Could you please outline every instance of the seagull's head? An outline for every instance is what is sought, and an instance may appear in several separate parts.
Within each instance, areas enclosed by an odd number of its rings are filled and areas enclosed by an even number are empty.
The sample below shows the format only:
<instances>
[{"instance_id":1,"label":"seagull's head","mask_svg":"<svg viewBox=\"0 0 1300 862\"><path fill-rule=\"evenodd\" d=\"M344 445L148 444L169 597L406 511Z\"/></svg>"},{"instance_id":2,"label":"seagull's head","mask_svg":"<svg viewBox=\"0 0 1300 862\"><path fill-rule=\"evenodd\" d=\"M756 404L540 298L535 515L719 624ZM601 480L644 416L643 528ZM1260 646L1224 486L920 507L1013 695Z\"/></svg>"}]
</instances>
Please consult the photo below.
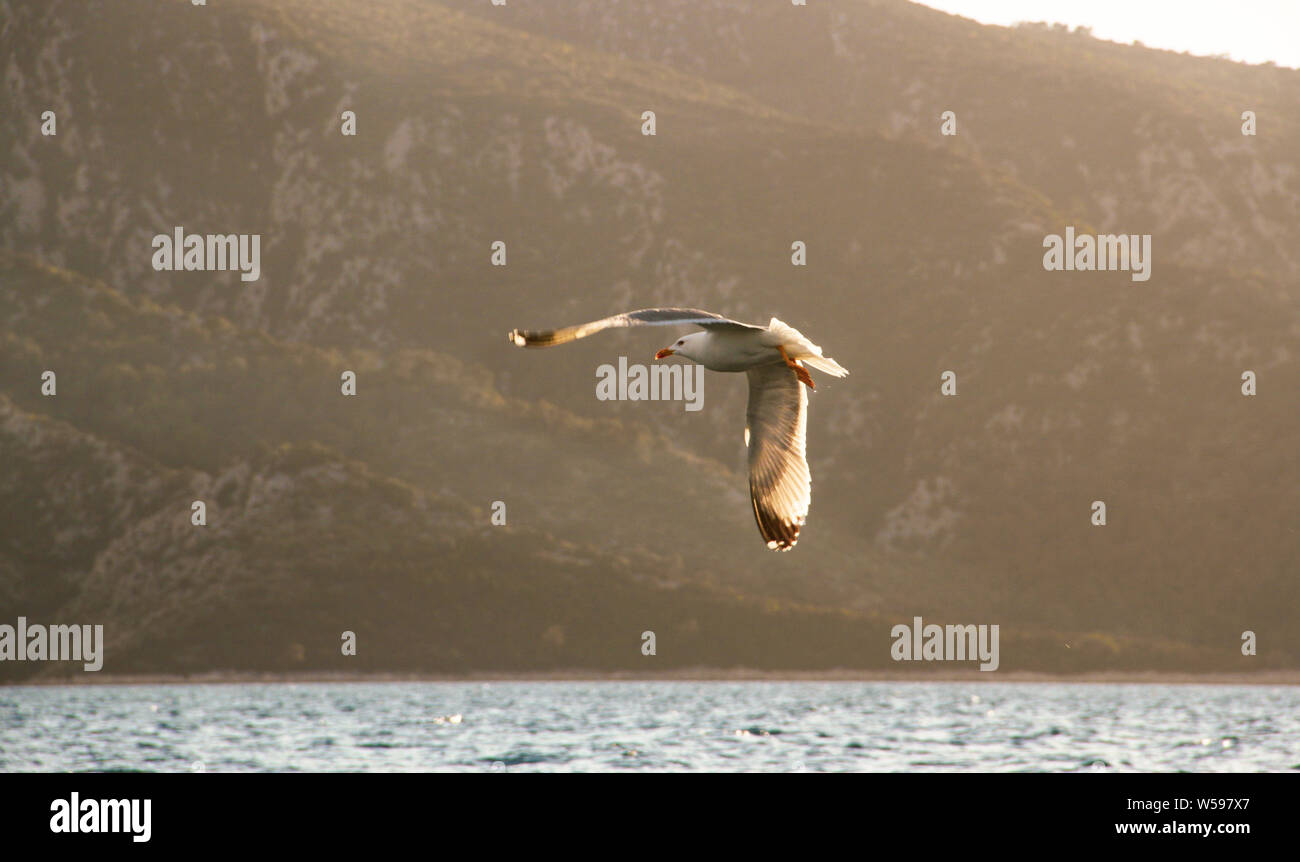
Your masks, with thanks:
<instances>
[{"instance_id":1,"label":"seagull's head","mask_svg":"<svg viewBox=\"0 0 1300 862\"><path fill-rule=\"evenodd\" d=\"M683 336L673 344L658 351L655 355L655 359L662 359L670 355L679 355L687 359L699 362L699 349L702 345L702 340L709 334L705 332L696 332Z\"/></svg>"}]
</instances>

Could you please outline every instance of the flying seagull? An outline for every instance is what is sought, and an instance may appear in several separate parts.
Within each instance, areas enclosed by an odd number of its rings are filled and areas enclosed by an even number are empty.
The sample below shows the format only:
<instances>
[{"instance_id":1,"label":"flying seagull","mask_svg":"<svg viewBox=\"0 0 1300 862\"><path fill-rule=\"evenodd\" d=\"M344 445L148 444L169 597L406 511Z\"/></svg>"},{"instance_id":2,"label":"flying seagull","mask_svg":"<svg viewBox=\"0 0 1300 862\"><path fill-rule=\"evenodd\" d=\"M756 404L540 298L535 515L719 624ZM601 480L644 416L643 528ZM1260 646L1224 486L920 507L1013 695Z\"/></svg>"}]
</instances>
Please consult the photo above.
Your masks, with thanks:
<instances>
[{"instance_id":1,"label":"flying seagull","mask_svg":"<svg viewBox=\"0 0 1300 862\"><path fill-rule=\"evenodd\" d=\"M811 478L805 455L806 399L805 387L816 388L805 365L841 378L849 373L796 330L774 317L767 327L745 324L709 312L684 308L659 308L634 311L579 325L553 330L512 330L507 337L520 347L538 348L564 344L607 329L649 325L696 325L704 331L690 333L655 354L656 360L676 354L714 371L748 373L749 391L745 433L752 505L759 530L769 549L785 551L794 547L810 506Z\"/></svg>"}]
</instances>

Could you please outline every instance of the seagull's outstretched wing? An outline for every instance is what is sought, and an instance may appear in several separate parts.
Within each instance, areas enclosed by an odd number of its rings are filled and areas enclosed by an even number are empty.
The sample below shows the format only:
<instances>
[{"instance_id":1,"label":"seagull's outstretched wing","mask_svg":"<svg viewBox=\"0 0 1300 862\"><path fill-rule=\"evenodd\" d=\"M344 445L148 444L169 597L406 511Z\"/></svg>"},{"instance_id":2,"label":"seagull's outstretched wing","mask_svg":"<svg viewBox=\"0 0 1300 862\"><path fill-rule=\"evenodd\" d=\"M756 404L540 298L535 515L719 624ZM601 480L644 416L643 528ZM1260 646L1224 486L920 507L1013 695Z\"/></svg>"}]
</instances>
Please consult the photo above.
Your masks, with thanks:
<instances>
[{"instance_id":1,"label":"seagull's outstretched wing","mask_svg":"<svg viewBox=\"0 0 1300 862\"><path fill-rule=\"evenodd\" d=\"M508 335L509 340L520 347L538 348L562 344L588 336L606 329L648 325L696 325L706 329L760 330L764 328L741 323L703 310L680 308L659 308L634 311L583 324L552 330L512 330Z\"/></svg>"},{"instance_id":2,"label":"seagull's outstretched wing","mask_svg":"<svg viewBox=\"0 0 1300 862\"><path fill-rule=\"evenodd\" d=\"M811 496L811 478L805 454L806 394L794 371L782 362L748 369L749 393L745 439L748 447L749 482L754 513L761 534L770 549L783 551L793 548L809 511Z\"/></svg>"}]
</instances>

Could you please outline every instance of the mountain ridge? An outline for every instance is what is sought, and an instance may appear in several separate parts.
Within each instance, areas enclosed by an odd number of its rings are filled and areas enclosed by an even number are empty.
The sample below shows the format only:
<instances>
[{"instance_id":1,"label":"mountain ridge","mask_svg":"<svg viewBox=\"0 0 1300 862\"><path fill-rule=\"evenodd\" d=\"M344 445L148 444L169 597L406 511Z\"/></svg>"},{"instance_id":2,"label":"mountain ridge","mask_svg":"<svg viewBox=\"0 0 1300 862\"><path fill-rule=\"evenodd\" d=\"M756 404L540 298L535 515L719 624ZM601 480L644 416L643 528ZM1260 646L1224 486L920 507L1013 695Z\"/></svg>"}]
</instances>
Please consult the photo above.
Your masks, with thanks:
<instances>
[{"instance_id":1,"label":"mountain ridge","mask_svg":"<svg viewBox=\"0 0 1300 862\"><path fill-rule=\"evenodd\" d=\"M635 629L618 589L656 603L657 589L690 591L718 618L770 601L791 610L802 640L757 647L728 630L729 646L711 654L704 633L691 633L693 662L876 665L889 621L915 615L1042 631L1043 669L1078 668L1059 645L1082 631L1126 646L1097 653L1105 664L1235 668L1241 631L1257 630L1269 663L1292 667L1300 651L1285 614L1300 601L1292 578L1299 545L1288 515L1300 505L1289 453L1300 436L1288 393L1300 384L1291 234L1297 210L1285 154L1263 112L1260 139L1242 143L1232 87L1257 96L1264 112L1278 110L1275 70L1221 69L1219 62L1120 51L1144 81L1173 81L1195 93L1138 87L1113 112L1071 113L1069 99L1034 121L1052 87L999 71L1005 90L979 94L980 69L1039 64L1063 43L1053 80L1086 90L1094 75L1121 94L1127 71L1084 64L1115 51L1079 35L952 22L895 2L735 15L736 5L574 4L571 15L530 18L530 8L382 0L364 10L240 0L207 10L147 3L83 11L73 0L42 7L0 2L0 33L30 32L7 70L13 110L0 115L0 396L89 436L68 450L134 452L152 464L137 506L159 506L160 488L201 474L235 489L270 480L279 457L326 461L283 474L303 488L282 495L284 514L356 487L382 501L387 480L460 508L465 545L483 558L456 557L492 585L490 560L503 574L538 559L547 576L540 617L555 617L566 566L618 573L596 590ZM854 373L811 399L812 515L796 554L770 557L757 540L744 494L744 387L737 379L707 374L705 410L685 415L678 405L594 398L595 368L622 355L645 363L670 332L614 333L554 352L522 352L505 343L513 326L563 325L641 306L694 305L758 323L779 315L817 341ZM456 593L483 633L443 616L459 656L424 652L425 668L474 668L475 648L494 668L595 664L627 647L592 618L543 619L527 610L524 587L499 599L527 617L528 633L508 631L491 592ZM242 284L235 273L155 273L149 239L175 227L264 234L262 278ZM1081 232L1154 232L1152 281L1137 287L1125 273L1044 273L1041 237L1073 225ZM438 544L387 534L371 545L352 506L312 528L337 530L381 562L394 553L386 599L410 638L402 581L421 582L415 554L443 572ZM93 564L75 538L34 549L19 528L0 545L0 568L15 596L31 583L82 576ZM241 526L237 541L286 567L276 572L278 626L293 628L292 594L311 582L276 551L276 541L298 549L294 536ZM125 602L110 584L147 571L103 569L80 605L87 612ZM939 137L938 92L970 100L957 104L959 135ZM181 542L186 521L141 525L141 544ZM18 515L48 490L37 477L0 498ZM299 640L249 634L288 668ZM848 622L834 651L814 634L820 613ZM329 607L313 610L313 642L338 637ZM51 464L12 436L25 476ZM59 133L41 138L32 119L53 104ZM1089 505L1101 497L1113 508L1104 529L1090 525ZM39 395L39 372L59 371L59 396ZM251 596L236 569L249 563L227 556L218 568ZM490 528L488 505L507 504L510 527ZM1260 374L1259 396L1240 396L1240 373ZM364 572L362 551L319 537ZM405 506L374 502L403 524L420 522ZM358 373L354 400L339 394L339 373ZM358 134L338 133L342 110L357 110ZM641 110L658 111L658 134L641 135ZM491 242L509 245L509 266L490 265ZM959 397L939 395L940 374L953 370ZM808 266L791 265L791 242L807 242ZM215 654L184 652L187 672ZM331 594L340 605L362 601L346 589Z\"/></svg>"}]
</instances>

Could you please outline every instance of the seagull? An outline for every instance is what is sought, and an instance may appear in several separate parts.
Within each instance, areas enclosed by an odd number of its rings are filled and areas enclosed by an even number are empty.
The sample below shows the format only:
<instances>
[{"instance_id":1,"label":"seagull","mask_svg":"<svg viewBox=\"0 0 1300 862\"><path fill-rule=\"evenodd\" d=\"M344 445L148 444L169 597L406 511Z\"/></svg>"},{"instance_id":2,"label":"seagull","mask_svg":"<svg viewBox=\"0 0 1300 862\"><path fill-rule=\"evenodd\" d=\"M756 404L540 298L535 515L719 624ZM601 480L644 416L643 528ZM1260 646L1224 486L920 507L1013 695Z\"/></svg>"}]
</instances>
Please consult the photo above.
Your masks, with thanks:
<instances>
[{"instance_id":1,"label":"seagull","mask_svg":"<svg viewBox=\"0 0 1300 862\"><path fill-rule=\"evenodd\" d=\"M686 308L655 308L628 312L588 323L552 330L512 330L507 338L518 347L541 348L568 343L608 329L650 325L696 325L704 331L689 333L655 354L656 361L675 354L718 372L746 372L749 386L745 433L751 500L758 529L769 550L787 551L794 547L811 505L811 479L805 453L806 389L816 389L806 365L840 378L849 373L793 327L773 317L767 327L745 324L710 312Z\"/></svg>"}]
</instances>

